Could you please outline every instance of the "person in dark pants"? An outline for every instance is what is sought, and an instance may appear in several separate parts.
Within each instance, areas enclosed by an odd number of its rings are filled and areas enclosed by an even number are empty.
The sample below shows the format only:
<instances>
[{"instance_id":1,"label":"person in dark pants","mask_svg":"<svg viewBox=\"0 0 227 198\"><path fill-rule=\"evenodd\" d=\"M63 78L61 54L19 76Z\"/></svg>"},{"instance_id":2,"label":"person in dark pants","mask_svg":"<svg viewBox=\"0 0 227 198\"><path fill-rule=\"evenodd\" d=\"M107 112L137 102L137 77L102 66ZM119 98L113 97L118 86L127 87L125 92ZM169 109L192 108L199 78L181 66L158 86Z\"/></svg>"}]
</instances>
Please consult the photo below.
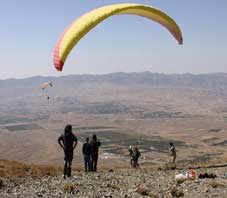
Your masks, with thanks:
<instances>
[{"instance_id":1,"label":"person in dark pants","mask_svg":"<svg viewBox=\"0 0 227 198\"><path fill-rule=\"evenodd\" d=\"M128 149L130 158L131 158L130 161L131 167L135 168L135 155L134 155L132 146L130 145Z\"/></svg>"},{"instance_id":2,"label":"person in dark pants","mask_svg":"<svg viewBox=\"0 0 227 198\"><path fill-rule=\"evenodd\" d=\"M139 163L138 162L139 158L141 155L140 151L139 150L137 145L135 146L134 146L133 150L134 156L135 168L139 168Z\"/></svg>"},{"instance_id":3,"label":"person in dark pants","mask_svg":"<svg viewBox=\"0 0 227 198\"><path fill-rule=\"evenodd\" d=\"M89 138L87 136L86 141L83 145L82 152L83 152L84 160L84 166L85 172L89 171L90 173L91 169L91 146L89 142Z\"/></svg>"},{"instance_id":4,"label":"person in dark pants","mask_svg":"<svg viewBox=\"0 0 227 198\"><path fill-rule=\"evenodd\" d=\"M63 134L58 138L58 142L60 146L61 146L64 151L64 178L66 178L66 176L71 177L71 167L73 158L73 154L75 149L77 145L77 140L76 136L72 133L72 126L70 125L66 125L64 132L64 134Z\"/></svg>"},{"instance_id":5,"label":"person in dark pants","mask_svg":"<svg viewBox=\"0 0 227 198\"><path fill-rule=\"evenodd\" d=\"M91 169L94 173L95 172L97 171L97 167L98 157L99 147L101 146L101 142L98 140L97 139L96 135L94 134L92 138L92 140L90 144L91 144L91 160L92 158L91 165Z\"/></svg>"}]
</instances>

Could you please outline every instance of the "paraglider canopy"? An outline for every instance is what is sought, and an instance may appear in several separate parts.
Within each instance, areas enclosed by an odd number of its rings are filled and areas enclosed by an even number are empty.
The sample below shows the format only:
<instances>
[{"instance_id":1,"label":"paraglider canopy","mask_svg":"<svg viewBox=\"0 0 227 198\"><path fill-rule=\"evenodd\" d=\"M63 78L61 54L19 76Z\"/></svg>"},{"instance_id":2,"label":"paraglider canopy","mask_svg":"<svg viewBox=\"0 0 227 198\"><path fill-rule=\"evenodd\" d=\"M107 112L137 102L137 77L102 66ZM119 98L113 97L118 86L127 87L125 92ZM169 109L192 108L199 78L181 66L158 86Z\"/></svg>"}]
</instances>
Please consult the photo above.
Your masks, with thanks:
<instances>
[{"instance_id":1,"label":"paraglider canopy","mask_svg":"<svg viewBox=\"0 0 227 198\"><path fill-rule=\"evenodd\" d=\"M45 93L48 91L45 91L47 87L53 87L53 83L49 82L45 82L41 84L41 88L44 92L47 98L48 101L50 98L49 94Z\"/></svg>"},{"instance_id":2,"label":"paraglider canopy","mask_svg":"<svg viewBox=\"0 0 227 198\"><path fill-rule=\"evenodd\" d=\"M54 50L54 63L55 67L58 71L62 71L65 62L67 57L71 50L78 42L82 37L98 24L100 23L109 17L114 15L129 14L145 17L158 23L165 27L175 38L179 44L183 44L183 40L180 28L173 19L159 9L147 5L139 4L134 4L128 3L126 4L115 4L101 7L89 12L75 20L62 34L57 43Z\"/></svg>"},{"instance_id":3,"label":"paraglider canopy","mask_svg":"<svg viewBox=\"0 0 227 198\"><path fill-rule=\"evenodd\" d=\"M50 82L45 82L41 84L41 87L43 91L46 87L49 87L47 86L53 87L53 84Z\"/></svg>"}]
</instances>

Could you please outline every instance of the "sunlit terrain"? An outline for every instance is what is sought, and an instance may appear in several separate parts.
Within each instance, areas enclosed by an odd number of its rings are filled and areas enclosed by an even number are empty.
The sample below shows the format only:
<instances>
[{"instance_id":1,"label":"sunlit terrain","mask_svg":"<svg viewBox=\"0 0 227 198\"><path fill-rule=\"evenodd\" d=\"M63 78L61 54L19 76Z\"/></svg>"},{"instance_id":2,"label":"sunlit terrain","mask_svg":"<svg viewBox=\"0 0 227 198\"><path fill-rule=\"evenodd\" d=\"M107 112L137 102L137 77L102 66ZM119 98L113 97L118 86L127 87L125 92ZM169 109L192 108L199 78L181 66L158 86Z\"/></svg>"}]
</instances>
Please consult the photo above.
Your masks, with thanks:
<instances>
[{"instance_id":1,"label":"sunlit terrain","mask_svg":"<svg viewBox=\"0 0 227 198\"><path fill-rule=\"evenodd\" d=\"M164 75L148 73L140 73L124 74L120 73L100 76L71 76L59 78L46 78L39 77L21 80L1 81L0 86L1 101L0 122L0 154L3 159L15 160L45 164L61 164L63 154L57 143L58 136L63 132L64 126L68 123L73 124L73 130L80 142L76 150L75 158L76 164L82 163L81 145L85 139L95 133L102 142L100 154L100 159L103 166L114 160L116 166L123 166L128 165L128 146L138 144L142 153L141 164L162 164L169 161L168 148L169 142L173 142L177 150L177 161L183 163L205 162L211 160L222 161L226 159L226 146L227 114L226 105L227 99L225 92L227 85L227 76L223 75L193 75L189 76L179 75ZM53 81L54 86L48 90L49 101L40 88L40 83L45 80Z\"/></svg>"}]
</instances>

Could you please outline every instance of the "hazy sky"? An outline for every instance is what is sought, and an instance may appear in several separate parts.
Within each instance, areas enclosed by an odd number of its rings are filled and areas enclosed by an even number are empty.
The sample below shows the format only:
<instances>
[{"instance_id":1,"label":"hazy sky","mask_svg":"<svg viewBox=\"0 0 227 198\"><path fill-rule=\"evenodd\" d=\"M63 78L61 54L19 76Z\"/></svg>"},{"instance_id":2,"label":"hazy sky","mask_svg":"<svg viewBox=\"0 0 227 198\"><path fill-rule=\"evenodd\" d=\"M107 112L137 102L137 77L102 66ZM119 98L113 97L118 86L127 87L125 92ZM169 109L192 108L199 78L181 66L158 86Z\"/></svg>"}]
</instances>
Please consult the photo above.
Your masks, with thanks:
<instances>
[{"instance_id":1,"label":"hazy sky","mask_svg":"<svg viewBox=\"0 0 227 198\"><path fill-rule=\"evenodd\" d=\"M166 73L196 73L227 72L227 0L132 0L128 1L120 0L18 0L1 0L0 25L1 25L0 38L0 66L1 70L0 75L0 79L11 78L19 78L37 75L59 75L88 73L93 74L98 74L114 72L135 72L146 71ZM164 11L170 16L176 20L182 30L184 41L184 45L178 45L168 31L159 25L144 18L130 15L121 15L110 18L99 25L84 37L73 50L68 58L62 73L56 71L53 64L53 49L58 38L65 28L78 17L88 11L101 6L114 3L125 3L127 2L144 3L158 8Z\"/></svg>"}]
</instances>

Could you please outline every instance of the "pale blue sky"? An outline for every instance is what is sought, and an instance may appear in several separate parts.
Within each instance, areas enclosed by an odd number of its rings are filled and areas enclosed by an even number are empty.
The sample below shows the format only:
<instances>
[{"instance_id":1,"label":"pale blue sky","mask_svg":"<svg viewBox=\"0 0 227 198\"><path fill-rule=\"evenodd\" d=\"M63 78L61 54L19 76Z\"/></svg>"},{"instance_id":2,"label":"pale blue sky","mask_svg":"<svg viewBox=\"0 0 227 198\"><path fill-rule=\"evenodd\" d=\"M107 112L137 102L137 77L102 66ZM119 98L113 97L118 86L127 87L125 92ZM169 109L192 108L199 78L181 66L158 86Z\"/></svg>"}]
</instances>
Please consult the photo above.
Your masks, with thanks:
<instances>
[{"instance_id":1,"label":"pale blue sky","mask_svg":"<svg viewBox=\"0 0 227 198\"><path fill-rule=\"evenodd\" d=\"M0 75L0 79L11 78L20 78L37 75L52 75L81 74L85 73L98 74L116 72L134 72L147 71L165 73L198 73L227 72L227 27L226 23L227 19L227 0L192 0L188 1L176 0L132 0L128 1L118 0L22 0L1 0L0 22L1 26L0 39L0 56L1 60L0 65L1 70ZM183 32L184 42L182 46L178 45L168 31L159 25L144 18L130 15L115 16L107 20L103 23L99 25L84 37L74 49L69 56L62 73L57 72L54 67L52 61L53 49L58 38L65 28L79 16L97 7L114 3L129 3L127 2L144 3L159 8L176 20Z\"/></svg>"}]
</instances>

